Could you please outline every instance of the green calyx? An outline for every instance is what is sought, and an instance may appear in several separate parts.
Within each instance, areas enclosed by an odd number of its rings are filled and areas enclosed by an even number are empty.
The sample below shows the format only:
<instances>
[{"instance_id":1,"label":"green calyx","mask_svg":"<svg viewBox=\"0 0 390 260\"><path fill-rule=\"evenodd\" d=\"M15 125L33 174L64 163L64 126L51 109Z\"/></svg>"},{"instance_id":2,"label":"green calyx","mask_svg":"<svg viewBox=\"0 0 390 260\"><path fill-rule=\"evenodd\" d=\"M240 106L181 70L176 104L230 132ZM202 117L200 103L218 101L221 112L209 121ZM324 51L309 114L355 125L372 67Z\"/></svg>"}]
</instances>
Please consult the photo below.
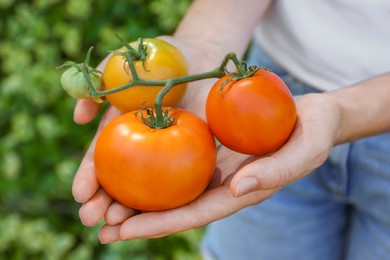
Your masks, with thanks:
<instances>
[{"instance_id":1,"label":"green calyx","mask_svg":"<svg viewBox=\"0 0 390 260\"><path fill-rule=\"evenodd\" d=\"M228 82L233 81L237 81L250 77L252 77L258 70L263 69L254 65L248 67L246 62L244 61L239 61L236 56L235 53L230 53L224 58L226 59L227 58L233 62L235 64L236 70L235 72L231 72L225 71L227 75L231 75L231 78L225 80L221 85L220 90L224 89L223 88Z\"/></svg>"},{"instance_id":2,"label":"green calyx","mask_svg":"<svg viewBox=\"0 0 390 260\"><path fill-rule=\"evenodd\" d=\"M237 72L233 72L229 73L228 74L232 76L232 80L236 80L237 81L245 78L252 77L260 68L254 65L248 67L246 63L247 62L241 61L240 63L240 67L236 67L238 68Z\"/></svg>"},{"instance_id":3,"label":"green calyx","mask_svg":"<svg viewBox=\"0 0 390 260\"><path fill-rule=\"evenodd\" d=\"M141 116L141 120L148 126L153 129L161 129L166 128L172 125L175 119L173 115L170 114L171 107L166 108L162 113L162 120L160 123L156 114L156 110L149 107L145 107L144 109L134 112L136 116L140 114Z\"/></svg>"},{"instance_id":4,"label":"green calyx","mask_svg":"<svg viewBox=\"0 0 390 260\"><path fill-rule=\"evenodd\" d=\"M126 61L130 68L132 75L134 79L138 79L137 74L133 65L134 60L135 61L142 61L143 67L146 71L147 70L145 64L146 59L147 55L147 47L144 43L142 38L138 39L138 46L137 50L132 47L129 43L124 40L118 35L116 35L117 37L126 49L123 51L114 51L112 52L121 55L123 55L126 59ZM126 62L124 65L125 66Z\"/></svg>"},{"instance_id":5,"label":"green calyx","mask_svg":"<svg viewBox=\"0 0 390 260\"><path fill-rule=\"evenodd\" d=\"M96 73L101 74L101 72L89 66L90 59L93 48L93 46L89 48L85 59L84 62L80 63L77 63L72 61L68 61L61 65L56 68L59 69L67 67L74 67L78 69L80 71L86 70L89 73Z\"/></svg>"}]
</instances>

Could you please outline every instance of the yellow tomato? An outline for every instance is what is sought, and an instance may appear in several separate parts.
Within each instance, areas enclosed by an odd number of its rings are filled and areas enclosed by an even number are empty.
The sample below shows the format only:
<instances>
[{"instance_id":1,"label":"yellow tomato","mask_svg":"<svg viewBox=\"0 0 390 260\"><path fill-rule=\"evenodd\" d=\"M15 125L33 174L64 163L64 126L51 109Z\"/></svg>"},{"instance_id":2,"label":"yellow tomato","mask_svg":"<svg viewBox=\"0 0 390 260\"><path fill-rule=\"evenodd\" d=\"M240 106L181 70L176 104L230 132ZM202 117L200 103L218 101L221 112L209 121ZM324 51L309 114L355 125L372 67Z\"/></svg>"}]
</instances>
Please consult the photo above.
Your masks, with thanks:
<instances>
[{"instance_id":1,"label":"yellow tomato","mask_svg":"<svg viewBox=\"0 0 390 260\"><path fill-rule=\"evenodd\" d=\"M133 62L139 79L152 80L164 80L184 76L188 74L188 69L186 61L182 53L177 48L163 40L150 38L143 39L143 43L146 47L146 57L144 61L138 60ZM140 109L145 102L149 107L153 107L154 99L162 88L162 86L147 86L137 85L130 88L106 96L109 102L115 107L123 113ZM124 55L115 53L109 59L103 73L103 89L106 90L116 88L126 84L133 79L129 66ZM180 101L185 92L186 84L176 85L164 98L163 106L174 106ZM129 43L137 51L139 47L139 41ZM126 50L123 46L119 51Z\"/></svg>"}]
</instances>

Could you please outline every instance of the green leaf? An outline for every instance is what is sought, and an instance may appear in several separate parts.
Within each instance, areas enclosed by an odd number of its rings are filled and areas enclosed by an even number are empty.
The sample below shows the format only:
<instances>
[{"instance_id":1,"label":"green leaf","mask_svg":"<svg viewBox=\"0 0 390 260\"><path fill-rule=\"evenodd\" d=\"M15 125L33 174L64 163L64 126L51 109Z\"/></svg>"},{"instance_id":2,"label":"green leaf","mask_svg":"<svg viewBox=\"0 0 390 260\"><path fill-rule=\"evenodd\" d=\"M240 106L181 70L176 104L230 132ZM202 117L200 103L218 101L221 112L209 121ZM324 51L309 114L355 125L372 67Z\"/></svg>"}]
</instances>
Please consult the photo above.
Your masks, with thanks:
<instances>
[{"instance_id":1,"label":"green leaf","mask_svg":"<svg viewBox=\"0 0 390 260\"><path fill-rule=\"evenodd\" d=\"M0 179L0 259L156 259L177 259L181 257L188 259L198 255L197 246L200 239L197 232L185 232L164 238L153 240L144 239L105 245L99 244L98 235L102 222L92 228L83 226L78 216L79 204L74 201L71 191L73 177L96 130L98 118L89 124L81 126L74 123L72 117L75 101L65 95L60 86L60 72L54 68L68 60L82 61L89 46L95 46L90 65L94 67L107 55L109 50L117 49L121 44L115 36L115 32L128 41L172 33L190 1L158 0L133 0L112 2L104 0L85 1L73 0L36 0L28 1L0 0Z\"/></svg>"},{"instance_id":2,"label":"green leaf","mask_svg":"<svg viewBox=\"0 0 390 260\"><path fill-rule=\"evenodd\" d=\"M8 180L13 181L17 180L20 176L21 172L21 168L22 164L20 155L15 151L10 151L4 155L2 161L2 166L1 164L3 175L3 177Z\"/></svg>"},{"instance_id":3,"label":"green leaf","mask_svg":"<svg viewBox=\"0 0 390 260\"><path fill-rule=\"evenodd\" d=\"M21 219L20 215L16 214L10 214L6 216L0 216L0 224L1 222L0 231L0 252L4 251L6 249L11 246L15 241L18 235L18 232L20 228L21 223Z\"/></svg>"}]
</instances>

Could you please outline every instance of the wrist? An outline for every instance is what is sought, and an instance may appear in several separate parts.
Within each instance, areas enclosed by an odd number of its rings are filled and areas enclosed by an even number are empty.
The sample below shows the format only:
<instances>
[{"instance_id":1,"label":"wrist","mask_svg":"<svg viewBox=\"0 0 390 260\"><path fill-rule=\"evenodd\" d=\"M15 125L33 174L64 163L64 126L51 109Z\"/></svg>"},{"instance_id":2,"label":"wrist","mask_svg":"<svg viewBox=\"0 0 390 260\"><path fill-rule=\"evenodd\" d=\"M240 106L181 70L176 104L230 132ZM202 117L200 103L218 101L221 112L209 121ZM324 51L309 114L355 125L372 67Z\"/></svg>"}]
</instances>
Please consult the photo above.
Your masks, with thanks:
<instances>
[{"instance_id":1,"label":"wrist","mask_svg":"<svg viewBox=\"0 0 390 260\"><path fill-rule=\"evenodd\" d=\"M330 92L325 94L328 96L340 107L342 119L340 123L340 132L336 141L338 143L344 143L379 134L390 131L390 114L388 113L390 92L390 74L384 74L365 81L360 82L354 85Z\"/></svg>"},{"instance_id":2,"label":"wrist","mask_svg":"<svg viewBox=\"0 0 390 260\"><path fill-rule=\"evenodd\" d=\"M347 141L346 134L350 132L349 128L350 126L348 122L348 106L339 99L338 96L331 92L326 92L322 94L326 98L325 102L327 102L329 106L332 106L334 111L338 111L333 113L337 114L338 120L337 127L335 133L333 137L333 145L336 145L340 144L348 142Z\"/></svg>"}]
</instances>

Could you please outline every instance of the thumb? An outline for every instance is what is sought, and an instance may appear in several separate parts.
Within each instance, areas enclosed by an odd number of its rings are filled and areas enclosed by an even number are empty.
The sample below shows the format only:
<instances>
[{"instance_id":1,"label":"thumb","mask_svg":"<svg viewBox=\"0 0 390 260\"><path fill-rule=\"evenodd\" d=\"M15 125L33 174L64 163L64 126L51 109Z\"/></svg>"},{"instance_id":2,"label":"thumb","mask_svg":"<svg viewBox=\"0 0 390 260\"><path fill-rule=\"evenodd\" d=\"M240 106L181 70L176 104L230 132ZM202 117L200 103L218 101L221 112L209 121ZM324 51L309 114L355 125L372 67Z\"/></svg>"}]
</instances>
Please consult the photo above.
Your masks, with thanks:
<instances>
[{"instance_id":1,"label":"thumb","mask_svg":"<svg viewBox=\"0 0 390 260\"><path fill-rule=\"evenodd\" d=\"M78 124L86 124L92 121L97 115L98 114L101 107L101 104L99 104L90 99L81 99L77 101L74 111L74 121Z\"/></svg>"},{"instance_id":2,"label":"thumb","mask_svg":"<svg viewBox=\"0 0 390 260\"><path fill-rule=\"evenodd\" d=\"M301 144L297 145L295 141L286 144L285 146L275 153L268 157L256 157L249 163L243 166L234 176L230 183L230 191L234 197L239 197L254 191L258 190L279 189L307 175L322 164L326 159L330 151L325 145L321 149L317 146L305 147Z\"/></svg>"},{"instance_id":3,"label":"thumb","mask_svg":"<svg viewBox=\"0 0 390 260\"><path fill-rule=\"evenodd\" d=\"M231 194L235 197L239 197L258 190L278 189L290 183L295 179L287 163L285 162L281 162L279 158L271 156L269 157L264 157L256 160L246 165L239 170L232 179L230 183L230 190Z\"/></svg>"}]
</instances>

